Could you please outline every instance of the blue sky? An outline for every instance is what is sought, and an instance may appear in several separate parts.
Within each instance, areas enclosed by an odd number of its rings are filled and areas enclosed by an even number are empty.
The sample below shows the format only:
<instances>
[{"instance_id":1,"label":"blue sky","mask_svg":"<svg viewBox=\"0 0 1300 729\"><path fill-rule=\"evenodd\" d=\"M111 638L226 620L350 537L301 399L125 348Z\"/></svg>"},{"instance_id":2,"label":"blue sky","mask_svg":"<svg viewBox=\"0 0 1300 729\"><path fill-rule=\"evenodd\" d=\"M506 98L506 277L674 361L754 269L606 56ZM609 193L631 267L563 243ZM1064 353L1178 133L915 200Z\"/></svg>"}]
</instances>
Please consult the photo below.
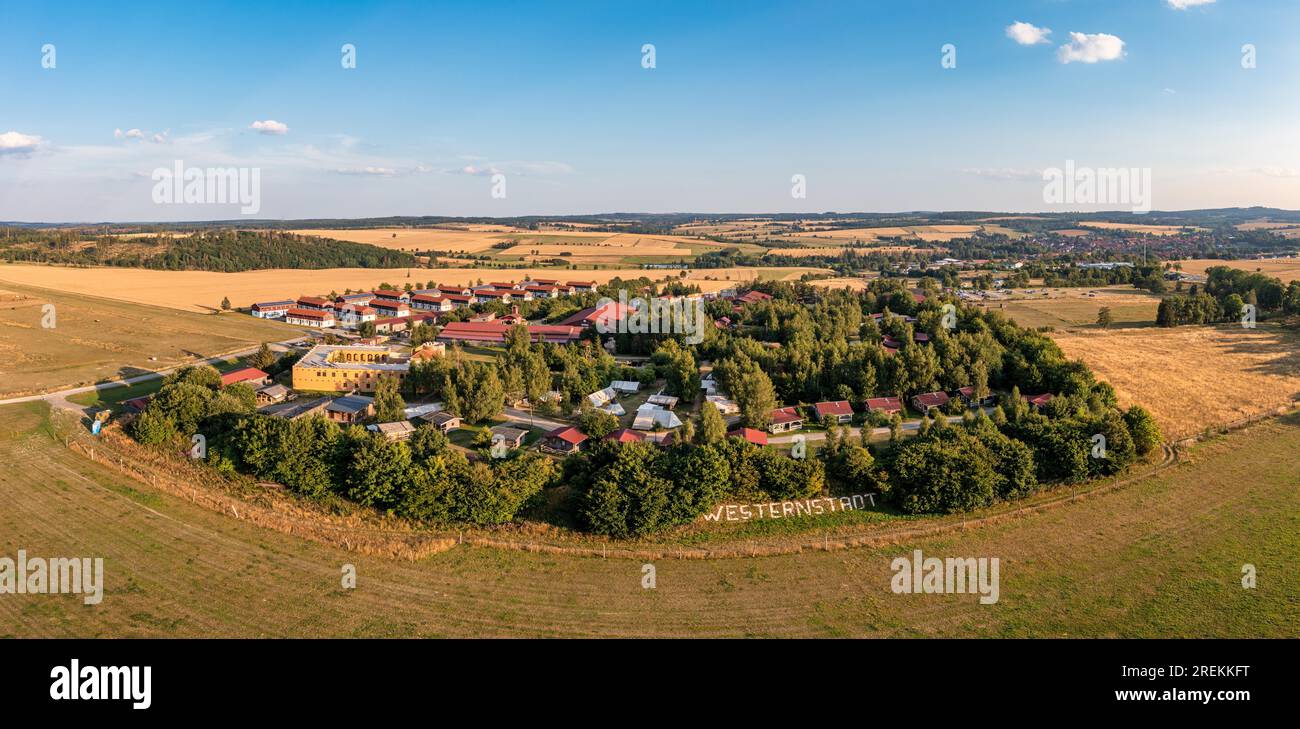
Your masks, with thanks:
<instances>
[{"instance_id":1,"label":"blue sky","mask_svg":"<svg viewBox=\"0 0 1300 729\"><path fill-rule=\"evenodd\" d=\"M50 221L214 219L240 216L237 206L159 206L152 201L152 170L173 165L261 169L261 217L566 214L623 211L789 212L972 209L1020 211L1043 210L1041 169L1065 165L1151 168L1156 209L1257 205L1300 208L1300 46L1294 39L1300 8L1294 0L1199 0L1090 0L803 2L182 3L118 8L99 3L24 3L7 7L0 28L0 220ZM1007 36L1015 21L1050 30L1041 43L1023 44ZM1072 33L1090 34L1075 45L1079 60L1061 60ZM806 175L807 198L790 197L793 174ZM356 46L356 69L342 69L340 48ZM1242 69L1242 45L1256 47L1257 68ZM491 196L493 173L506 175L506 198ZM943 45L956 47L956 68L941 67ZM655 45L655 69L643 69L641 47ZM54 44L56 68L42 68L44 44ZM269 120L288 128L278 135L251 128Z\"/></svg>"}]
</instances>

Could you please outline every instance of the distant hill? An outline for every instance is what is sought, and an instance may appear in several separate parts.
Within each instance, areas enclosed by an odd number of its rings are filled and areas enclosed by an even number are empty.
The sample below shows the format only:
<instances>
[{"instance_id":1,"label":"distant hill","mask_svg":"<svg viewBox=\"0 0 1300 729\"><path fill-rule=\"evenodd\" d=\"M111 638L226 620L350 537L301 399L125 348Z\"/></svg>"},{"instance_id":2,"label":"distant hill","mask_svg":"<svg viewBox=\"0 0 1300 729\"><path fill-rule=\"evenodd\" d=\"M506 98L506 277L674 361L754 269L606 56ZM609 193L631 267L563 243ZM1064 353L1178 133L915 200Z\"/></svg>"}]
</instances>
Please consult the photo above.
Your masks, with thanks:
<instances>
[{"instance_id":1,"label":"distant hill","mask_svg":"<svg viewBox=\"0 0 1300 729\"><path fill-rule=\"evenodd\" d=\"M276 268L297 269L410 267L418 263L412 254L353 242L267 230L243 230L217 229L185 234L127 235L92 233L82 229L52 229L8 228L0 232L0 260L128 267L167 270L196 270L228 272Z\"/></svg>"}]
</instances>

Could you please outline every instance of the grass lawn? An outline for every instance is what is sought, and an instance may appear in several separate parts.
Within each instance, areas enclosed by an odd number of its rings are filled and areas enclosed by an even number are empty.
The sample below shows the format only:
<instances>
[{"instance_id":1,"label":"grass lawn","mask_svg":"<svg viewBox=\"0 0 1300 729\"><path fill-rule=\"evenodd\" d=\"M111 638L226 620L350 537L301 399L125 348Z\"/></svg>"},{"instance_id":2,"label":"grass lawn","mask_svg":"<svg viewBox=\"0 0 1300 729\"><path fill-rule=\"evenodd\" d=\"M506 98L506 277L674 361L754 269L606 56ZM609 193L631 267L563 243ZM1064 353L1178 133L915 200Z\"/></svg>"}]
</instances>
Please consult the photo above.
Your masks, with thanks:
<instances>
[{"instance_id":1,"label":"grass lawn","mask_svg":"<svg viewBox=\"0 0 1300 729\"><path fill-rule=\"evenodd\" d=\"M162 386L164 378L157 378L127 386L80 393L66 397L69 401L83 406L100 408L107 407L118 410L124 401L156 393ZM236 358L228 358L213 365L222 373L243 367L243 362Z\"/></svg>"},{"instance_id":2,"label":"grass lawn","mask_svg":"<svg viewBox=\"0 0 1300 729\"><path fill-rule=\"evenodd\" d=\"M105 600L91 611L74 595L12 595L0 602L0 636L231 636L725 636L1294 637L1300 634L1300 584L1294 578L1300 543L1300 416L1271 422L1199 445L1182 464L1113 492L1055 509L968 530L882 547L717 560L656 560L658 588L641 589L641 560L603 559L464 546L413 563L376 558L309 542L210 511L125 478L64 448L49 434L44 403L0 407L0 463L12 477L0 480L0 554L97 555L105 559ZM916 548L931 556L1000 558L1000 600L980 606L975 595L896 595L890 590L891 560ZM748 535L797 529L796 520L746 525ZM339 568L353 563L361 579L355 591L339 588ZM899 520L886 512L844 512L845 520ZM1243 590L1240 574L1247 563L1257 569L1258 587Z\"/></svg>"}]
</instances>

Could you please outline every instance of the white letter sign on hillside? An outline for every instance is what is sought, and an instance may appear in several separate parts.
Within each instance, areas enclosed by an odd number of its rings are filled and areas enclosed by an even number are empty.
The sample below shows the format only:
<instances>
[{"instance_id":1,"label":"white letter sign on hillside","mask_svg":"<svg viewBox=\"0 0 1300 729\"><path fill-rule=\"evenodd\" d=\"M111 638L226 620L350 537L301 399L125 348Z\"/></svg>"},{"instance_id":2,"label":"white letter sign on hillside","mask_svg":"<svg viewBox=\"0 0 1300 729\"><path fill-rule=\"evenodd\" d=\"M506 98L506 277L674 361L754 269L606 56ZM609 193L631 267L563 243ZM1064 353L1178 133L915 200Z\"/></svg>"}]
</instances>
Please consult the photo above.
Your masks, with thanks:
<instances>
[{"instance_id":1,"label":"white letter sign on hillside","mask_svg":"<svg viewBox=\"0 0 1300 729\"><path fill-rule=\"evenodd\" d=\"M741 504L719 505L714 511L703 514L703 520L709 522L741 522L759 519L774 519L804 516L817 516L822 514L846 511L861 510L875 506L874 492L835 497L821 497L799 500L751 504Z\"/></svg>"}]
</instances>

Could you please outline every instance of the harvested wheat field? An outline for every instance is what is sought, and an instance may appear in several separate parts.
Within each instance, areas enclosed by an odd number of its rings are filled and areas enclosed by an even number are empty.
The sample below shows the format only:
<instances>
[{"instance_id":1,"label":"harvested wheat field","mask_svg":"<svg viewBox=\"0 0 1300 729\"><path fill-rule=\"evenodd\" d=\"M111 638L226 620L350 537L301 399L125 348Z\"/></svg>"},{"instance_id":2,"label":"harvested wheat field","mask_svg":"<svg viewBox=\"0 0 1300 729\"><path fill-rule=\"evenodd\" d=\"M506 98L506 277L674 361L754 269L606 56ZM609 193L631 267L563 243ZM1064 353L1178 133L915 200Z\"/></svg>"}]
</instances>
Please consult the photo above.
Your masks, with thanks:
<instances>
[{"instance_id":1,"label":"harvested wheat field","mask_svg":"<svg viewBox=\"0 0 1300 729\"><path fill-rule=\"evenodd\" d=\"M302 335L301 331L284 324L235 314L213 315L74 294L66 292L3 283L0 294L0 395L10 396L80 385L137 374L254 347L265 341L280 341ZM46 304L53 306L51 319L45 321Z\"/></svg>"},{"instance_id":2,"label":"harvested wheat field","mask_svg":"<svg viewBox=\"0 0 1300 729\"><path fill-rule=\"evenodd\" d=\"M1235 325L1115 330L1069 330L1052 335L1068 356L1084 360L1100 377L1113 384L1123 405L1138 403L1151 410L1167 437L1187 437L1212 427L1267 413L1300 399L1300 332L1264 322L1254 330Z\"/></svg>"},{"instance_id":3,"label":"harvested wheat field","mask_svg":"<svg viewBox=\"0 0 1300 729\"><path fill-rule=\"evenodd\" d=\"M627 279L645 276L654 280L678 279L677 272L631 268L576 271L552 268L513 269L479 268L324 269L318 270L277 269L230 273L199 271L168 271L122 268L87 268L14 264L0 266L0 286L8 282L191 311L211 312L227 296L234 307L246 307L256 302L323 294L335 291L371 289L385 283L397 286L433 281L438 284L467 285L483 280L515 282L527 278L552 278L604 282L616 277ZM797 267L700 269L689 271L687 279L709 292L734 286L739 282L754 280L795 280L805 273L825 272L819 268Z\"/></svg>"},{"instance_id":4,"label":"harvested wheat field","mask_svg":"<svg viewBox=\"0 0 1300 729\"><path fill-rule=\"evenodd\" d=\"M289 232L305 235L311 235L373 245L381 247L409 251L443 250L461 252L477 252L485 250L505 239L505 235L519 231L508 226L490 225L472 225L453 228L402 228L294 230Z\"/></svg>"},{"instance_id":5,"label":"harvested wheat field","mask_svg":"<svg viewBox=\"0 0 1300 729\"><path fill-rule=\"evenodd\" d=\"M413 562L366 556L257 527L226 513L217 513L125 477L68 449L47 433L42 404L0 408L0 466L15 477L0 480L0 550L7 554L103 556L104 601L89 609L77 595L14 595L0 601L0 636L91 637L171 637L662 636L1241 637L1295 636L1300 629L1294 580L1261 579L1257 590L1240 589L1240 565L1249 560L1264 575L1285 573L1300 557L1296 514L1300 512L1300 422L1292 419L1267 424L1196 448L1188 462L1108 494L1026 517L897 546L718 560L656 560L657 589L642 589L642 560L591 558L463 546ZM974 595L896 595L890 590L891 560L914 549L949 555L998 555L1002 562L1000 600L982 607ZM358 577L356 590L340 588L340 568L353 563Z\"/></svg>"},{"instance_id":6,"label":"harvested wheat field","mask_svg":"<svg viewBox=\"0 0 1300 729\"><path fill-rule=\"evenodd\" d=\"M1153 225L1105 222L1080 222L1078 226L1103 230L1115 230L1145 233L1158 236L1177 235L1187 230L1199 231L1204 229L1190 226Z\"/></svg>"},{"instance_id":7,"label":"harvested wheat field","mask_svg":"<svg viewBox=\"0 0 1300 729\"><path fill-rule=\"evenodd\" d=\"M1280 278L1284 285L1294 280L1300 280L1300 258L1292 257L1291 258L1222 260L1216 259L1196 259L1181 261L1181 270L1185 273L1196 274L1204 274L1210 267L1224 266L1249 272L1260 272L1272 277Z\"/></svg>"},{"instance_id":8,"label":"harvested wheat field","mask_svg":"<svg viewBox=\"0 0 1300 729\"><path fill-rule=\"evenodd\" d=\"M839 277L823 279L808 282L814 286L837 290L846 289L856 292L866 290L868 281L873 278L877 278L878 274L866 277Z\"/></svg>"},{"instance_id":9,"label":"harvested wheat field","mask_svg":"<svg viewBox=\"0 0 1300 729\"><path fill-rule=\"evenodd\" d=\"M497 256L528 260L537 260L562 256L572 257L574 263L617 263L628 256L645 257L689 257L693 255L687 244L698 242L686 237L659 235L645 235L586 230L534 231L498 225L471 225L465 226L430 228L326 229L292 231L299 234L314 235L408 251L445 251L450 253L477 254L492 252Z\"/></svg>"},{"instance_id":10,"label":"harvested wheat field","mask_svg":"<svg viewBox=\"0 0 1300 729\"><path fill-rule=\"evenodd\" d=\"M1100 310L1104 307L1111 310L1114 327L1154 325L1161 297L1126 285L1091 289L1082 287L1043 289L1013 290L1009 298L991 300L980 305L987 309L1001 311L1022 326L1033 328L1048 326L1059 328L1095 325Z\"/></svg>"}]
</instances>

